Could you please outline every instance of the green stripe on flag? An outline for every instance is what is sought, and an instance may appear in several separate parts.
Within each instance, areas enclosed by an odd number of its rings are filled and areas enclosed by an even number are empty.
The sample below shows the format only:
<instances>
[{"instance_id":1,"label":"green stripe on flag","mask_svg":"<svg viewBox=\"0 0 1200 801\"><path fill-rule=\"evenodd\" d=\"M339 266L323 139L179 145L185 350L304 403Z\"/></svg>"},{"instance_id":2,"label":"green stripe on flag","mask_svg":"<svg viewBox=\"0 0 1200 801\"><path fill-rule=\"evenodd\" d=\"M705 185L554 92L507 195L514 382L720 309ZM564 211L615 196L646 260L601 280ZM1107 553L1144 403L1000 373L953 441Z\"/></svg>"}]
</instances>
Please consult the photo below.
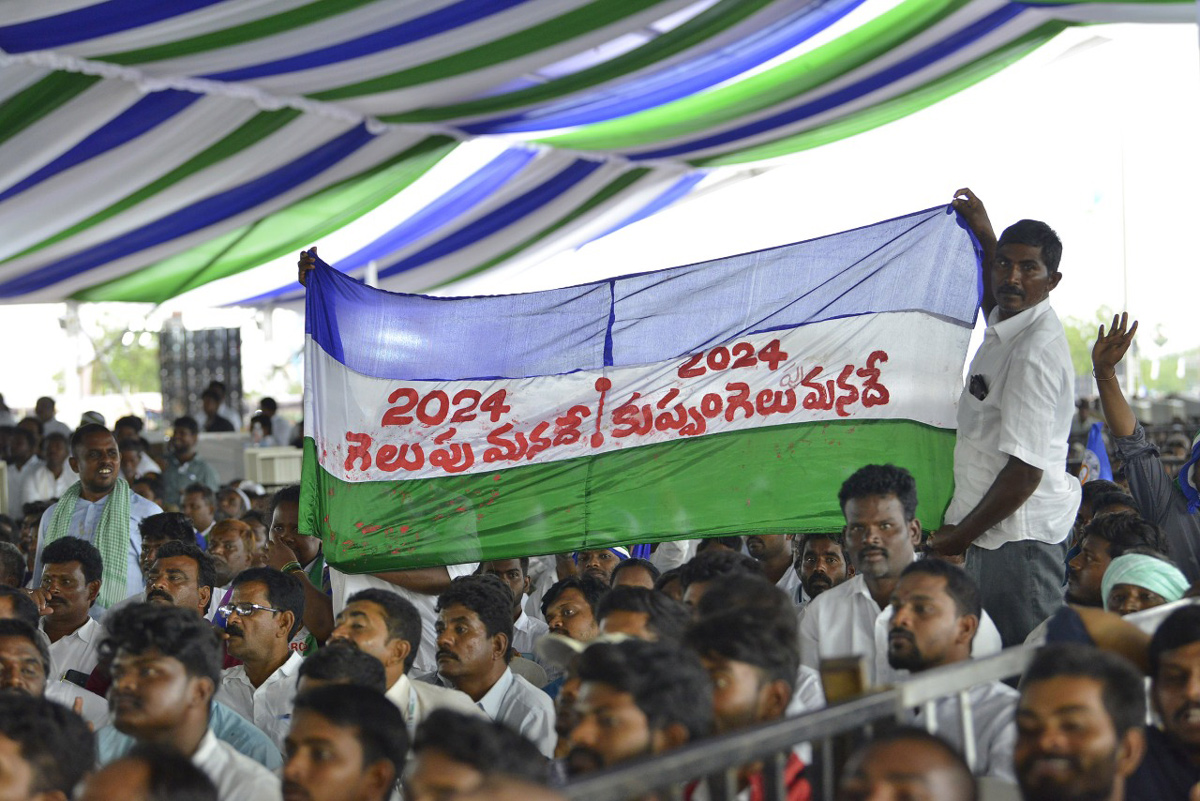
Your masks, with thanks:
<instances>
[{"instance_id":1,"label":"green stripe on flag","mask_svg":"<svg viewBox=\"0 0 1200 801\"><path fill-rule=\"evenodd\" d=\"M486 98L445 106L431 107L380 118L388 122L438 122L451 119L485 115L542 103L599 85L654 65L728 30L769 4L772 0L723 0L683 24L618 57L543 84Z\"/></svg>"},{"instance_id":2,"label":"green stripe on flag","mask_svg":"<svg viewBox=\"0 0 1200 801\"><path fill-rule=\"evenodd\" d=\"M17 93L0 105L0 143L4 142L73 99L98 82L100 77L61 72L54 72Z\"/></svg>"},{"instance_id":3,"label":"green stripe on flag","mask_svg":"<svg viewBox=\"0 0 1200 801\"><path fill-rule=\"evenodd\" d=\"M385 75L308 95L313 99L329 101L385 92L444 79L504 63L582 36L658 5L663 0L597 0L592 3L524 30L439 59Z\"/></svg>"},{"instance_id":4,"label":"green stripe on flag","mask_svg":"<svg viewBox=\"0 0 1200 801\"><path fill-rule=\"evenodd\" d=\"M809 149L865 132L926 108L1004 69L1040 47L1066 28L1066 24L1053 21L958 69L909 92L821 126L786 137L747 148L692 161L697 166L712 167L763 160Z\"/></svg>"},{"instance_id":5,"label":"green stripe on flag","mask_svg":"<svg viewBox=\"0 0 1200 801\"><path fill-rule=\"evenodd\" d=\"M724 87L701 93L618 119L585 126L566 134L535 140L556 147L586 150L639 148L681 137L706 133L811 91L883 55L943 20L972 0L908 0L829 43L764 72Z\"/></svg>"},{"instance_id":6,"label":"green stripe on flag","mask_svg":"<svg viewBox=\"0 0 1200 801\"><path fill-rule=\"evenodd\" d=\"M917 514L927 531L939 526L952 494L955 432L904 420L890 421L843 421L768 427L619 450L590 457L436 479L350 483L336 478L319 466L314 440L305 438L300 520L301 530L321 535L329 563L347 572L369 572L570 551L580 548L667 541L685 536L742 534L747 532L804 533L841 530L844 522L836 497L841 484L856 469L870 463L893 463L909 469L916 478L920 502Z\"/></svg>"},{"instance_id":7,"label":"green stripe on flag","mask_svg":"<svg viewBox=\"0 0 1200 801\"><path fill-rule=\"evenodd\" d=\"M448 137L428 137L415 146L360 174L340 181L254 223L223 234L196 247L130 274L90 287L75 294L74 299L93 302L107 301L160 302L212 281L242 272L303 247L351 222L394 196L426 172L457 146L458 142Z\"/></svg>"}]
</instances>

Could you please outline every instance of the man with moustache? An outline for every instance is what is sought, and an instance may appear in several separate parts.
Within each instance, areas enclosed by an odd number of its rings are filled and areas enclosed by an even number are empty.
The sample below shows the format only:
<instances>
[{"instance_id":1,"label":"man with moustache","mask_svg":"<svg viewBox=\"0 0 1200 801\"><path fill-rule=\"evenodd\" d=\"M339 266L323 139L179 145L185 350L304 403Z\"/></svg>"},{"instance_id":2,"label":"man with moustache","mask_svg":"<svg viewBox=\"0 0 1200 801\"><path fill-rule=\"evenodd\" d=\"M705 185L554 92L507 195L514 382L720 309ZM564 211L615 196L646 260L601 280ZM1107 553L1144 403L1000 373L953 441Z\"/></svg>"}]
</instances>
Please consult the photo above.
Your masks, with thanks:
<instances>
[{"instance_id":1,"label":"man with moustache","mask_svg":"<svg viewBox=\"0 0 1200 801\"><path fill-rule=\"evenodd\" d=\"M5 798L14 801L65 801L91 768L95 746L93 735L82 718L50 701L21 694L0 697L0 751L4 781L0 786Z\"/></svg>"},{"instance_id":2,"label":"man with moustache","mask_svg":"<svg viewBox=\"0 0 1200 801\"><path fill-rule=\"evenodd\" d=\"M536 642L550 630L544 621L532 617L525 612L525 601L531 587L531 580L528 574L530 561L528 557L490 561L481 563L478 572L484 575L493 575L499 578L508 586L514 597L513 620L513 646L520 655L532 660Z\"/></svg>"},{"instance_id":3,"label":"man with moustache","mask_svg":"<svg viewBox=\"0 0 1200 801\"><path fill-rule=\"evenodd\" d=\"M557 634L582 642L590 642L599 634L597 613L600 600L611 590L608 583L593 575L584 574L579 576L570 576L554 584L545 594L542 601L542 611L550 633Z\"/></svg>"},{"instance_id":4,"label":"man with moustache","mask_svg":"<svg viewBox=\"0 0 1200 801\"><path fill-rule=\"evenodd\" d=\"M79 476L79 481L72 485L56 504L45 510L40 523L32 587L40 587L42 583L42 551L52 542L66 536L76 537L92 544L101 552L103 564L103 582L90 614L97 618L121 600L138 594L144 589L140 570L141 538L139 525L145 518L163 511L157 505L135 494L119 474L119 455L115 439L107 429L97 424L88 424L80 427L71 437L70 466ZM35 593L35 599L43 611L45 598Z\"/></svg>"},{"instance_id":5,"label":"man with moustache","mask_svg":"<svg viewBox=\"0 0 1200 801\"><path fill-rule=\"evenodd\" d=\"M1188 801L1193 787L1200 783L1200 607L1188 606L1174 612L1161 623L1152 636L1149 648L1152 705L1161 723L1145 727L1146 754L1136 771L1125 783L1126 797L1132 799L1156 799L1160 801Z\"/></svg>"},{"instance_id":6,"label":"man with moustache","mask_svg":"<svg viewBox=\"0 0 1200 801\"><path fill-rule=\"evenodd\" d=\"M795 535L779 534L774 535L755 533L746 536L745 543L748 554L761 564L765 575L781 590L791 595L800 583L798 574L792 569L792 545Z\"/></svg>"},{"instance_id":7,"label":"man with moustache","mask_svg":"<svg viewBox=\"0 0 1200 801\"><path fill-rule=\"evenodd\" d=\"M593 575L607 585L611 585L611 577L613 571L619 563L629 558L628 548L618 546L610 548L586 550L582 550L572 554L579 574Z\"/></svg>"},{"instance_id":8,"label":"man with moustache","mask_svg":"<svg viewBox=\"0 0 1200 801\"><path fill-rule=\"evenodd\" d=\"M145 576L156 558L158 548L170 541L175 541L195 544L194 530L189 519L181 513L164 513L149 516L142 521L139 527L142 539L142 550L140 562L141 575Z\"/></svg>"},{"instance_id":9,"label":"man with moustache","mask_svg":"<svg viewBox=\"0 0 1200 801\"><path fill-rule=\"evenodd\" d=\"M254 724L265 733L281 748L289 725L300 663L304 657L290 647L290 642L300 627L304 608L304 595L297 579L270 568L250 568L234 578L232 599L220 609L226 617L227 648L231 656L241 660L241 665L225 670L221 676L217 699Z\"/></svg>"},{"instance_id":10,"label":"man with moustache","mask_svg":"<svg viewBox=\"0 0 1200 801\"><path fill-rule=\"evenodd\" d=\"M106 725L109 718L105 699L71 682L51 676L51 657L45 638L29 620L0 613L0 695L14 693L45 698L78 713L95 729Z\"/></svg>"},{"instance_id":11,"label":"man with moustache","mask_svg":"<svg viewBox=\"0 0 1200 801\"><path fill-rule=\"evenodd\" d=\"M899 674L886 663L887 628L884 616L903 571L916 559L915 550L921 539L921 526L915 515L918 500L915 480L907 470L893 465L869 465L858 470L844 482L839 492L839 501L846 519L846 543L855 563L856 576L814 598L799 621L802 663L816 670L822 658L854 654L865 657L868 682L874 686L893 682ZM996 653L1000 648L999 638L989 618L983 616L980 633L973 645L973 655Z\"/></svg>"},{"instance_id":12,"label":"man with moustache","mask_svg":"<svg viewBox=\"0 0 1200 801\"><path fill-rule=\"evenodd\" d=\"M43 552L44 568L39 596L50 610L41 618L41 626L50 641L50 651L55 670L61 675L73 670L83 681L97 665L101 625L88 614L100 591L103 566L100 552L91 544L73 537L63 537L50 544Z\"/></svg>"},{"instance_id":13,"label":"man with moustache","mask_svg":"<svg viewBox=\"0 0 1200 801\"><path fill-rule=\"evenodd\" d=\"M236 520L225 520L214 525L208 538L207 552L215 568L215 590L217 606L228 603L232 595L232 582L234 577L252 566L254 542L253 533L249 525ZM224 617L217 619L218 625L223 625Z\"/></svg>"},{"instance_id":14,"label":"man with moustache","mask_svg":"<svg viewBox=\"0 0 1200 801\"><path fill-rule=\"evenodd\" d=\"M942 560L928 559L912 563L902 573L885 616L888 621L887 659L892 668L916 673L968 660L982 613L977 585L963 569ZM1012 765L1013 746L1015 739L1014 715L1018 693L999 680L973 686L968 692L973 716L973 734L976 756L973 774L980 777L989 776L1005 782L1015 783ZM961 726L960 700L956 695L938 699L933 709L938 732L962 752L964 736ZM921 708L914 715L914 723L919 724L928 710Z\"/></svg>"},{"instance_id":15,"label":"man with moustache","mask_svg":"<svg viewBox=\"0 0 1200 801\"><path fill-rule=\"evenodd\" d=\"M1081 495L1079 480L1066 472L1068 441L1075 409L1075 375L1064 329L1048 300L1051 292L1059 285L1062 242L1046 223L1024 219L1005 229L997 242L983 205L968 188L956 191L953 205L974 232L984 251L982 308L988 322L984 340L973 358L958 406L953 498L945 514L945 524L929 538L928 548L942 556L966 556L966 567L981 587L983 606L996 620L1005 645L1019 645L1037 625L1061 605L1062 567Z\"/></svg>"},{"instance_id":16,"label":"man with moustache","mask_svg":"<svg viewBox=\"0 0 1200 801\"><path fill-rule=\"evenodd\" d=\"M1125 784L1142 759L1146 748L1144 727L1146 708L1142 675L1125 659L1090 646L1065 644L1042 647L1022 676L1016 720L1017 738L1014 750L1014 767L1023 801L1123 801L1127 796Z\"/></svg>"},{"instance_id":17,"label":"man with moustache","mask_svg":"<svg viewBox=\"0 0 1200 801\"><path fill-rule=\"evenodd\" d=\"M854 568L847 556L844 545L844 535L840 532L824 534L796 535L792 541L793 570L800 580L791 596L799 614L805 609L810 601L822 592L840 584L854 575Z\"/></svg>"},{"instance_id":18,"label":"man with moustache","mask_svg":"<svg viewBox=\"0 0 1200 801\"><path fill-rule=\"evenodd\" d=\"M136 604L117 611L100 648L111 661L112 685L108 693L115 729L139 742L160 745L187 756L217 787L219 801L267 801L280 798L278 782L267 769L218 738L209 726L210 707L220 675L221 656L217 634L203 619L186 609L152 604Z\"/></svg>"}]
</instances>

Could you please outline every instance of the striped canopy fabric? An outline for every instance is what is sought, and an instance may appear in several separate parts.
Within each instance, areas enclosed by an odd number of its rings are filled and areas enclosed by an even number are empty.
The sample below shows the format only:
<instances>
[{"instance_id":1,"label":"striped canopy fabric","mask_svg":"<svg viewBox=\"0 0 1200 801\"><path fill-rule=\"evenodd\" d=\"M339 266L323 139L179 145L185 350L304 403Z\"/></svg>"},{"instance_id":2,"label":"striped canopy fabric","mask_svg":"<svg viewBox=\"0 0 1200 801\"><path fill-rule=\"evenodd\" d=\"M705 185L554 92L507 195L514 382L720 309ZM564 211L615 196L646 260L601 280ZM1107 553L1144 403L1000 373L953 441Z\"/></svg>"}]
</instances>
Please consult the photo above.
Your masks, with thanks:
<instances>
[{"instance_id":1,"label":"striped canopy fabric","mask_svg":"<svg viewBox=\"0 0 1200 801\"><path fill-rule=\"evenodd\" d=\"M335 266L357 276L373 261L382 288L420 293L521 258L582 245L665 207L690 193L713 167L772 159L862 132L923 108L1000 70L1072 25L1100 22L1195 22L1195 7L1189 0L1106 2L969 0L251 0L9 0L0 10L0 303L76 300L159 302L307 246L403 193L468 139L503 136L497 155ZM253 298L256 302L291 301L299 287L282 286Z\"/></svg>"}]
</instances>

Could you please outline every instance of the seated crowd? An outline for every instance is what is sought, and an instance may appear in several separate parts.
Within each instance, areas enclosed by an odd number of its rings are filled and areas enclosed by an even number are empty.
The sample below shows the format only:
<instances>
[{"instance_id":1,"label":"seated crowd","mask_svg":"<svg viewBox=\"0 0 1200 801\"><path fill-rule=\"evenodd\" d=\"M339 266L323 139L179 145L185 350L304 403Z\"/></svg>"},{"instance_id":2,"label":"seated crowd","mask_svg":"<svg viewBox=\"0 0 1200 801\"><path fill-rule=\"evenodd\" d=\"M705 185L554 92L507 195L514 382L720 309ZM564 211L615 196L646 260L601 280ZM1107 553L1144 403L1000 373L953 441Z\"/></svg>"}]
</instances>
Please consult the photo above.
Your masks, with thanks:
<instances>
[{"instance_id":1,"label":"seated crowd","mask_svg":"<svg viewBox=\"0 0 1200 801\"><path fill-rule=\"evenodd\" d=\"M1104 412L1127 483L1078 480L1064 472L1068 416L1038 423L1038 403L1057 404L1063 388L1044 375L1061 356L1041 333L1054 314L1041 304L1058 281L1056 238L1044 224L1022 221L995 239L978 200L965 189L956 204L995 270L987 277L989 328L960 407L954 495L937 530L922 528L918 482L904 465L846 465L837 499L844 524L815 532L749 531L655 543L646 558L631 557L630 545L350 576L327 563L321 538L302 528L298 485L267 495L244 485L225 485L195 451L200 431L231 431L218 387L204 392L205 421L177 418L162 465L149 457L137 418L121 418L112 431L93 418L72 431L54 419L53 400L0 435L21 525L0 551L0 795L17 799L170 799L352 801L553 798L581 776L825 708L822 668L852 657L866 691L1026 644L1038 649L1015 685L985 681L878 725L835 765L838 798L961 801L997 794L1032 801L1200 798L1200 606L1180 605L1149 636L1121 617L1182 599L1200 576L1194 451L1176 490L1111 375L1134 334L1121 319L1100 336L1093 354ZM763 761L740 766L729 794L748 801L816 798L811 745L795 742L782 761L782 788ZM1030 341L1047 354L988 372ZM676 797L705 800L714 790L700 781L674 788ZM256 435L274 431L265 403ZM975 724L964 731L964 701ZM987 481L966 469L986 466Z\"/></svg>"}]
</instances>

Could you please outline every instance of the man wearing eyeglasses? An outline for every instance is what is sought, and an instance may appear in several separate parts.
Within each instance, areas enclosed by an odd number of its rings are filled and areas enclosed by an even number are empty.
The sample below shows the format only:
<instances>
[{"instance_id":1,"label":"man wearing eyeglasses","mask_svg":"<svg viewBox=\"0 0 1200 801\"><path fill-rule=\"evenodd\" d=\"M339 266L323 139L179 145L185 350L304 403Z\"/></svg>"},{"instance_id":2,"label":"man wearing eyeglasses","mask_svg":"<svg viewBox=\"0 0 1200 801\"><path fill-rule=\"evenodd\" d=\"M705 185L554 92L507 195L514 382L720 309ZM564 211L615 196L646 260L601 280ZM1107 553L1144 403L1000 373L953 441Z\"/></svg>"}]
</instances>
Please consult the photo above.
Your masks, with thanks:
<instances>
[{"instance_id":1,"label":"man wearing eyeglasses","mask_svg":"<svg viewBox=\"0 0 1200 801\"><path fill-rule=\"evenodd\" d=\"M219 610L227 619L226 632L228 652L244 664L223 671L217 699L255 724L281 748L289 727L301 656L290 648L289 643L302 624L304 608L304 592L296 578L271 568L250 568L234 578L232 599Z\"/></svg>"}]
</instances>

